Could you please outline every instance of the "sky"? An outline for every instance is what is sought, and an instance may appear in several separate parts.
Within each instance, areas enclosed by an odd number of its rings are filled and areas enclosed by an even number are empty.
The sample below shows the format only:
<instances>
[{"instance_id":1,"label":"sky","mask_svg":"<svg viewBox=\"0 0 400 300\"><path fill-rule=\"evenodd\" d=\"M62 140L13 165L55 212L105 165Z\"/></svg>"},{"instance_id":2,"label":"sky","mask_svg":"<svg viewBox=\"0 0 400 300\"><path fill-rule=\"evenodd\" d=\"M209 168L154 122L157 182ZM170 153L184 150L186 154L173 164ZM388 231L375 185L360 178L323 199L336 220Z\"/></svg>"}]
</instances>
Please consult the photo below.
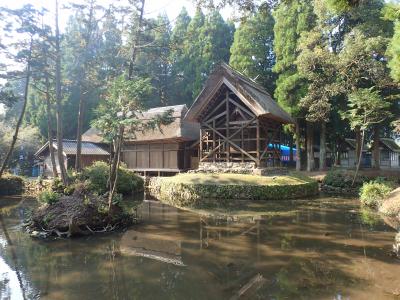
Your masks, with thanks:
<instances>
[{"instance_id":1,"label":"sky","mask_svg":"<svg viewBox=\"0 0 400 300\"><path fill-rule=\"evenodd\" d=\"M165 12L171 21L175 19L180 12L182 7L185 6L189 14L193 16L195 12L195 1L191 0L145 0L145 17L155 17L160 14ZM54 11L55 0L0 0L0 6L4 6L10 8L18 8L28 3L38 7L43 7L52 12ZM110 4L118 5L118 3L127 4L127 0L98 0L99 5L106 7ZM60 10L60 27L63 28L68 20L69 12L68 10ZM221 11L221 13L225 19L229 18L234 11L233 9L227 7ZM75 3L84 2L81 0L59 0L59 8L71 2ZM52 23L53 23L53 20L48 20ZM54 19L51 15L50 18Z\"/></svg>"}]
</instances>

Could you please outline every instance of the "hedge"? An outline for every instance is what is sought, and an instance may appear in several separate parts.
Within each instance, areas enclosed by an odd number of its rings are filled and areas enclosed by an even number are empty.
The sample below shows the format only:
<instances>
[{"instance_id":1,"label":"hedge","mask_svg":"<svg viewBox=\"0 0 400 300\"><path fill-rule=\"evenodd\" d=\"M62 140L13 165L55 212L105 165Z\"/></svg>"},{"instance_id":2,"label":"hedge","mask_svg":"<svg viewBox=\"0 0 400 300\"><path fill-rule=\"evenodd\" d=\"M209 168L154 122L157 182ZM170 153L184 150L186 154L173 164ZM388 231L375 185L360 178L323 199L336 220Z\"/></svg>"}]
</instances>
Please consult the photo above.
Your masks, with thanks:
<instances>
[{"instance_id":1,"label":"hedge","mask_svg":"<svg viewBox=\"0 0 400 300\"><path fill-rule=\"evenodd\" d=\"M0 194L1 196L22 194L24 187L24 181L22 177L10 175L5 175L0 178Z\"/></svg>"},{"instance_id":2,"label":"hedge","mask_svg":"<svg viewBox=\"0 0 400 300\"><path fill-rule=\"evenodd\" d=\"M207 183L189 182L182 180L176 180L172 177L155 177L150 180L148 188L151 195L164 203L178 207L187 207L200 208L206 206L223 206L233 199L248 200L282 200L308 197L317 195L319 191L317 182L312 180L300 180L295 184L277 184L273 185L263 184L232 184L216 181L212 184Z\"/></svg>"}]
</instances>

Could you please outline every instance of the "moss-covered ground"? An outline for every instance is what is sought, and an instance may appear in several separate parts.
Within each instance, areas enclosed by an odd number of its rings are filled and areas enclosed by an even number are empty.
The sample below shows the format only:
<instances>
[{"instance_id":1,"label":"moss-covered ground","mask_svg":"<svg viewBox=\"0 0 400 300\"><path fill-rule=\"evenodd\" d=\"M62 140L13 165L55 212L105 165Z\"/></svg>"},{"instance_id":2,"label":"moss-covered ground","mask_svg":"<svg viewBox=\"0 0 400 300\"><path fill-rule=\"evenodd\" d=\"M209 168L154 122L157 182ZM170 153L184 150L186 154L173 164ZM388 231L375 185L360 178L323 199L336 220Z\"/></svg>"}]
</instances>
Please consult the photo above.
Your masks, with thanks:
<instances>
[{"instance_id":1,"label":"moss-covered ground","mask_svg":"<svg viewBox=\"0 0 400 300\"><path fill-rule=\"evenodd\" d=\"M170 205L181 207L203 208L214 207L226 207L231 205L235 200L284 200L302 198L314 196L318 193L318 183L310 178L293 174L289 176L271 176L271 177L252 175L232 174L192 174L181 174L171 177L161 177L150 179L149 188L150 194L161 201Z\"/></svg>"},{"instance_id":2,"label":"moss-covered ground","mask_svg":"<svg viewBox=\"0 0 400 300\"><path fill-rule=\"evenodd\" d=\"M220 174L184 173L186 174L181 174L171 177L165 178L166 181L185 184L193 184L216 185L294 185L307 182L305 179L292 176L273 176L269 177L265 176L250 175L236 174Z\"/></svg>"}]
</instances>

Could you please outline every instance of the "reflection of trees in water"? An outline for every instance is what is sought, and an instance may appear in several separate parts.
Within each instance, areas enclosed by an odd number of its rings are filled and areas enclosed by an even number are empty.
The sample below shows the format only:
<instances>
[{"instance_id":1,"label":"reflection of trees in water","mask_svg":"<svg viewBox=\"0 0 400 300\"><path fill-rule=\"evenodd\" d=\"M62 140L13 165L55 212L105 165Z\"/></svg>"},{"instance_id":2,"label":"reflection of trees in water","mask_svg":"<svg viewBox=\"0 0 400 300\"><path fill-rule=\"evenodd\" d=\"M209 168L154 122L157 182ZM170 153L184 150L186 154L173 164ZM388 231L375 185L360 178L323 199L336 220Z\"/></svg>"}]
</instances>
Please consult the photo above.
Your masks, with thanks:
<instances>
[{"instance_id":1,"label":"reflection of trees in water","mask_svg":"<svg viewBox=\"0 0 400 300\"><path fill-rule=\"evenodd\" d=\"M5 223L2 214L0 214L0 225L2 229L11 253L11 257L13 261L14 267L18 280L20 288L22 293L23 299L26 299L26 293L23 282L21 274L19 270L19 266L15 249L9 234Z\"/></svg>"}]
</instances>

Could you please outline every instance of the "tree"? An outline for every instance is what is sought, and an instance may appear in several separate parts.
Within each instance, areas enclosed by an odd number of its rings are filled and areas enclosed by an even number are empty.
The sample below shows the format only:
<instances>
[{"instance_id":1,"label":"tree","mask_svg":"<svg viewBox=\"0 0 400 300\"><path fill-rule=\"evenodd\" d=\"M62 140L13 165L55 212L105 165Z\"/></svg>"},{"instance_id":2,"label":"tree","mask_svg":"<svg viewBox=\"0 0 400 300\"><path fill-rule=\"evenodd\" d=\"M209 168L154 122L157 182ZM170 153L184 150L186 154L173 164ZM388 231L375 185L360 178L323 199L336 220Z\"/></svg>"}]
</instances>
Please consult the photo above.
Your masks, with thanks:
<instances>
[{"instance_id":1,"label":"tree","mask_svg":"<svg viewBox=\"0 0 400 300\"><path fill-rule=\"evenodd\" d=\"M167 15L160 15L154 20L146 20L141 39L143 44L146 45L138 54L137 61L137 69L139 73L152 79L153 93L153 98L152 105L157 106L165 106L171 103L173 100L170 94L172 86L170 52L171 34L171 29L170 22Z\"/></svg>"},{"instance_id":2,"label":"tree","mask_svg":"<svg viewBox=\"0 0 400 300\"><path fill-rule=\"evenodd\" d=\"M32 85L39 94L30 93L34 101L35 98L41 98L41 102L45 102L45 111L47 123L47 139L49 146L49 151L51 160L53 176L58 178L58 174L53 143L53 137L54 139L52 104L54 97L54 89L51 88L52 83L54 83L54 66L49 59L52 55L52 45L53 39L50 28L47 26L42 26L42 33L34 48L34 59L32 69L33 69L32 76L33 80Z\"/></svg>"},{"instance_id":3,"label":"tree","mask_svg":"<svg viewBox=\"0 0 400 300\"><path fill-rule=\"evenodd\" d=\"M229 62L229 52L233 39L233 25L225 22L218 11L213 10L206 17L199 8L188 26L187 34L184 43L184 54L186 63L182 71L183 76L186 83L182 92L184 101L189 104L192 103L193 99L198 95L201 90L203 84L212 69L218 62L222 61Z\"/></svg>"},{"instance_id":4,"label":"tree","mask_svg":"<svg viewBox=\"0 0 400 300\"><path fill-rule=\"evenodd\" d=\"M116 158L116 170L119 169L121 158L121 150L124 142L125 136L130 134L132 138L136 132L143 131L172 121L172 111L168 111L164 114L144 123L138 116L142 111L144 107L144 99L148 99L152 91L152 87L148 78L143 78L137 77L132 80L128 80L123 75L111 82L103 102L99 109L98 113L99 117L94 121L93 125L101 131L105 140L109 142L113 145ZM109 208L111 208L113 197L115 193L115 189L118 178L118 172L110 177Z\"/></svg>"},{"instance_id":5,"label":"tree","mask_svg":"<svg viewBox=\"0 0 400 300\"><path fill-rule=\"evenodd\" d=\"M273 50L274 34L273 30L274 26L274 20L270 11L266 8L262 8L251 17L244 20L234 34L234 40L231 48L230 65L244 74L254 79L263 86L271 93L273 93L275 86L275 76L272 71L272 69L275 63L275 56Z\"/></svg>"},{"instance_id":6,"label":"tree","mask_svg":"<svg viewBox=\"0 0 400 300\"><path fill-rule=\"evenodd\" d=\"M348 105L349 109L343 113L343 117L349 120L351 129L360 128L361 132L361 145L364 145L365 134L366 130L371 126L382 122L391 115L388 111L390 103L384 100L381 96L378 91L373 88L360 88L351 93L348 98ZM362 151L360 151L355 175L353 181L353 185L357 176L361 163Z\"/></svg>"},{"instance_id":7,"label":"tree","mask_svg":"<svg viewBox=\"0 0 400 300\"><path fill-rule=\"evenodd\" d=\"M58 0L55 0L55 38L54 36L55 43L55 87L56 109L57 135L57 155L60 171L60 175L63 183L66 187L69 183L69 180L65 165L64 157L63 152L63 135L62 106L61 81L61 53L60 42L59 21L58 19L59 15L58 4Z\"/></svg>"},{"instance_id":8,"label":"tree","mask_svg":"<svg viewBox=\"0 0 400 300\"><path fill-rule=\"evenodd\" d=\"M181 92L185 89L187 82L187 78L185 78L184 73L185 68L188 62L188 58L184 52L184 43L187 37L188 26L191 21L191 19L187 12L187 10L183 7L181 11L176 20L175 25L172 31L171 38L171 44L170 59L171 65L171 78L173 82L173 87L171 93L171 98L175 101L178 99L182 99L184 103L188 103L188 99L190 99L190 96L188 97Z\"/></svg>"},{"instance_id":9,"label":"tree","mask_svg":"<svg viewBox=\"0 0 400 300\"><path fill-rule=\"evenodd\" d=\"M385 8L385 18L394 22L394 33L391 39L387 50L387 54L390 60L388 64L391 71L391 76L395 81L400 82L400 5L394 6L396 5L387 5Z\"/></svg>"},{"instance_id":10,"label":"tree","mask_svg":"<svg viewBox=\"0 0 400 300\"><path fill-rule=\"evenodd\" d=\"M337 92L346 96L361 88L373 88L379 92L381 96L386 98L396 93L396 87L390 77L385 57L386 47L385 37L367 37L364 33L357 29L353 31L346 35L343 48L337 57L337 72L339 80ZM373 149L374 167L379 169L379 134L374 133ZM362 148L360 128L355 127L356 132L360 132L357 144L357 156L359 157ZM379 130L379 123L375 123L374 130Z\"/></svg>"},{"instance_id":11,"label":"tree","mask_svg":"<svg viewBox=\"0 0 400 300\"><path fill-rule=\"evenodd\" d=\"M289 2L281 1L273 15L275 19L274 34L274 50L276 58L276 63L273 69L279 76L276 82L275 97L279 104L296 119L295 130L296 154L296 169L300 171L301 165L300 156L301 142L300 144L301 135L300 120L303 116L302 109L299 104L301 98L305 95L307 87L305 80L298 72L295 63L298 53L299 40L302 33L309 31L314 27L316 18L310 1L296 0ZM313 159L312 147L307 147L308 153L308 166L311 170ZM312 135L311 126L309 126L308 134L309 140Z\"/></svg>"},{"instance_id":12,"label":"tree","mask_svg":"<svg viewBox=\"0 0 400 300\"><path fill-rule=\"evenodd\" d=\"M30 5L25 5L23 8L14 10L3 9L9 16L11 18L15 19L17 28L16 26L14 33L18 33L22 35L22 39L9 45L10 49L8 53L18 63L25 64L24 79L24 91L22 96L23 100L23 104L15 129L11 144L0 169L0 177L2 176L8 164L14 149L14 147L17 141L18 135L25 113L28 100L28 94L31 75L32 50L34 39L40 31L40 28L36 25L36 21L39 16L39 12ZM11 54L11 48L15 48L19 51L15 56ZM15 76L14 72L10 72L7 76Z\"/></svg>"},{"instance_id":13,"label":"tree","mask_svg":"<svg viewBox=\"0 0 400 300\"><path fill-rule=\"evenodd\" d=\"M307 112L306 117L307 121L320 124L320 140L319 163L319 169L324 170L326 166L326 123L329 122L331 109L331 98L335 95L336 83L336 72L335 57L334 53L330 50L321 30L317 28L309 33L305 33L302 38L299 45L300 53L296 61L297 68L300 75L307 80L307 91L305 95L300 101L300 106Z\"/></svg>"},{"instance_id":14,"label":"tree","mask_svg":"<svg viewBox=\"0 0 400 300\"><path fill-rule=\"evenodd\" d=\"M96 67L99 46L98 41L102 40L99 38L98 25L99 20L97 15L104 9L96 4L96 0L87 0L82 4L73 4L71 5L75 15L76 23L77 27L74 35L67 35L66 44L74 50L70 51L72 55L71 59L74 65L72 71L79 90L79 106L76 138L77 142L77 149L75 163L75 169L79 172L81 169L81 153L83 128L86 110L85 99L92 89L97 86L96 82L98 77L97 70L101 68Z\"/></svg>"}]
</instances>

